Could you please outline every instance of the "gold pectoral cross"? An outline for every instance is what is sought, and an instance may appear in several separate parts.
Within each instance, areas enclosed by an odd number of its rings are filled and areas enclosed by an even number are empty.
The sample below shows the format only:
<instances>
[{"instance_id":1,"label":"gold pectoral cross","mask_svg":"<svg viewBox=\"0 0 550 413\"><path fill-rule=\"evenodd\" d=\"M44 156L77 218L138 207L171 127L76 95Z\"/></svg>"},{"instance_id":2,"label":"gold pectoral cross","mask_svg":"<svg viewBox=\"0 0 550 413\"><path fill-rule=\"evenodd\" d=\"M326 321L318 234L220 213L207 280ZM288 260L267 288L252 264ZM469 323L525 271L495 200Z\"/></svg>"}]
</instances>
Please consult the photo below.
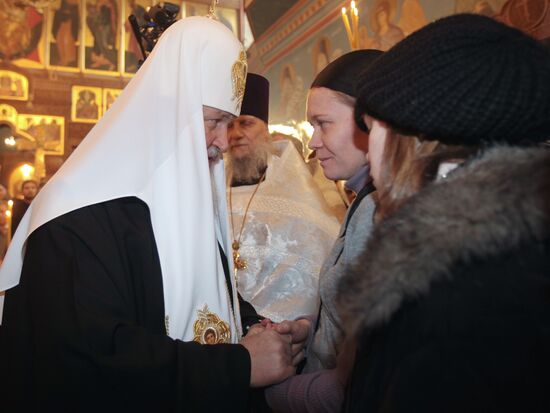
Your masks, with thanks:
<instances>
[{"instance_id":1,"label":"gold pectoral cross","mask_svg":"<svg viewBox=\"0 0 550 413\"><path fill-rule=\"evenodd\" d=\"M234 265L236 270L242 270L247 268L247 264L246 260L242 259L239 252L238 251L240 247L240 246L239 242L235 240L232 244Z\"/></svg>"}]
</instances>

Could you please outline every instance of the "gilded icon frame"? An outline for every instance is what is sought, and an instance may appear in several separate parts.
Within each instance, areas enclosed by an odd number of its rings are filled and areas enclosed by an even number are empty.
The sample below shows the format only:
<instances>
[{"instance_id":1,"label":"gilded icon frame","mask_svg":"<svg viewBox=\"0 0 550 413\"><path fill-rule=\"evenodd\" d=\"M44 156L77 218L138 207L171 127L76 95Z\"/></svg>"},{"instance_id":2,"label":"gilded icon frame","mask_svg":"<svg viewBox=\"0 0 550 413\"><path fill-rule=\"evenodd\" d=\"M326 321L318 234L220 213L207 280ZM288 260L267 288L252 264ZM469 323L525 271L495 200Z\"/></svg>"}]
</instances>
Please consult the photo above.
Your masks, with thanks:
<instances>
[{"instance_id":1,"label":"gilded icon frame","mask_svg":"<svg viewBox=\"0 0 550 413\"><path fill-rule=\"evenodd\" d=\"M29 94L29 80L23 75L14 71L4 70L0 70L0 99L13 100L19 100L24 101L28 100Z\"/></svg>"},{"instance_id":2,"label":"gilded icon frame","mask_svg":"<svg viewBox=\"0 0 550 413\"><path fill-rule=\"evenodd\" d=\"M74 85L71 91L71 121L75 122L90 123L96 123L102 117L102 103L103 97L102 88L97 87Z\"/></svg>"}]
</instances>

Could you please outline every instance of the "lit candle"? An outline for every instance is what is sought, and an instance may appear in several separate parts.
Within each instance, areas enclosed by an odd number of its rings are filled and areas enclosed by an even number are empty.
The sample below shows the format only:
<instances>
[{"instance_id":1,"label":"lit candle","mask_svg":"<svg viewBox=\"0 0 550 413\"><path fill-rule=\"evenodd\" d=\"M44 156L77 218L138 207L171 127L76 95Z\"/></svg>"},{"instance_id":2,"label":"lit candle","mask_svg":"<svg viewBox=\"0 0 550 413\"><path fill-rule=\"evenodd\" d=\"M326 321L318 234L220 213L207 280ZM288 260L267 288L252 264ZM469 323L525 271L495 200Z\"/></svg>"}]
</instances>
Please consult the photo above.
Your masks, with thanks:
<instances>
[{"instance_id":1,"label":"lit candle","mask_svg":"<svg viewBox=\"0 0 550 413\"><path fill-rule=\"evenodd\" d=\"M358 41L359 43L358 23L358 9L354 7L353 8L352 10L353 26L354 45L354 49L358 49L359 48Z\"/></svg>"},{"instance_id":2,"label":"lit candle","mask_svg":"<svg viewBox=\"0 0 550 413\"><path fill-rule=\"evenodd\" d=\"M346 8L344 6L342 9L342 19L343 19L350 46L353 50L354 47L354 41L352 32L347 14Z\"/></svg>"},{"instance_id":3,"label":"lit candle","mask_svg":"<svg viewBox=\"0 0 550 413\"><path fill-rule=\"evenodd\" d=\"M6 220L7 234L7 238L8 244L11 240L11 234L12 218L12 214L13 200L10 199L8 202L8 208L5 212Z\"/></svg>"}]
</instances>

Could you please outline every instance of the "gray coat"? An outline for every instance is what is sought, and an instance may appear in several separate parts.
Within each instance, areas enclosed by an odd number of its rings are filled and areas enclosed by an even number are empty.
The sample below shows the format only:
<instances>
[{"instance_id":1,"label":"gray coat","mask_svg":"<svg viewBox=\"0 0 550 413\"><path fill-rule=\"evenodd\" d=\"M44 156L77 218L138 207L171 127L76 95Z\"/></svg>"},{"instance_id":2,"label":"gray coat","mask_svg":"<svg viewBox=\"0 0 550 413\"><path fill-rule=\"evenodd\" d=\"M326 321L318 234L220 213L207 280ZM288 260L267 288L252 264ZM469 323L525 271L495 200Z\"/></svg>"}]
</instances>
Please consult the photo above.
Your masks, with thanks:
<instances>
[{"instance_id":1,"label":"gray coat","mask_svg":"<svg viewBox=\"0 0 550 413\"><path fill-rule=\"evenodd\" d=\"M304 369L306 373L335 367L338 347L343 340L343 333L342 324L335 305L337 288L340 278L348 271L349 267L363 251L372 228L375 205L372 192L362 198L360 193L348 210L338 236L331 251L324 262L319 275L321 304L315 334L307 356L308 361Z\"/></svg>"}]
</instances>

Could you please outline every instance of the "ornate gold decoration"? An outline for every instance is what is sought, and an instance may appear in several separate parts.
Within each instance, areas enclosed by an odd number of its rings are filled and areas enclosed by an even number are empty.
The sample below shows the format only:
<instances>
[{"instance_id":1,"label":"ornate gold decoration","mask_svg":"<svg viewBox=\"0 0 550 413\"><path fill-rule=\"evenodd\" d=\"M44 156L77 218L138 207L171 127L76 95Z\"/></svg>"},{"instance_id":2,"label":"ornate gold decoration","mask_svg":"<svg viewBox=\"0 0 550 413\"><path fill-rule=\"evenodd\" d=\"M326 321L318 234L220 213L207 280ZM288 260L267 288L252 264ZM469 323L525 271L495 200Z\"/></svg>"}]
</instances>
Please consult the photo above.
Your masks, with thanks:
<instances>
[{"instance_id":1,"label":"ornate gold decoration","mask_svg":"<svg viewBox=\"0 0 550 413\"><path fill-rule=\"evenodd\" d=\"M194 323L193 327L194 333L193 341L203 344L208 344L231 343L231 334L229 324L218 317L215 313L211 313L207 305L205 304L202 310L197 310L198 318Z\"/></svg>"},{"instance_id":2,"label":"ornate gold decoration","mask_svg":"<svg viewBox=\"0 0 550 413\"><path fill-rule=\"evenodd\" d=\"M233 96L232 100L236 101L236 111L240 113L240 109L244 95L245 89L246 80L247 72L247 59L245 50L241 49L238 60L233 64L232 69Z\"/></svg>"},{"instance_id":3,"label":"ornate gold decoration","mask_svg":"<svg viewBox=\"0 0 550 413\"><path fill-rule=\"evenodd\" d=\"M29 90L29 83L27 78L23 75L19 73L11 71L5 70L0 70L0 99L17 100L28 100Z\"/></svg>"},{"instance_id":4,"label":"ornate gold decoration","mask_svg":"<svg viewBox=\"0 0 550 413\"><path fill-rule=\"evenodd\" d=\"M103 95L102 88L89 86L73 85L71 93L71 121L75 122L92 123L96 123L102 117L102 99Z\"/></svg>"},{"instance_id":5,"label":"ornate gold decoration","mask_svg":"<svg viewBox=\"0 0 550 413\"><path fill-rule=\"evenodd\" d=\"M3 104L0 104L0 120L2 121L6 121L10 123L14 126L17 126L18 113L17 111L13 106L5 104L1 103Z\"/></svg>"},{"instance_id":6,"label":"ornate gold decoration","mask_svg":"<svg viewBox=\"0 0 550 413\"><path fill-rule=\"evenodd\" d=\"M34 151L35 161L34 159L35 178L40 179L46 177L45 155L64 155L65 118L61 116L55 116L18 113L14 107L6 104L0 104L0 121L9 125L14 135L10 137L12 143L7 143L19 151Z\"/></svg>"},{"instance_id":7,"label":"ornate gold decoration","mask_svg":"<svg viewBox=\"0 0 550 413\"><path fill-rule=\"evenodd\" d=\"M110 107L122 92L122 89L108 88L103 88L102 91L102 115L105 114Z\"/></svg>"},{"instance_id":8,"label":"ornate gold decoration","mask_svg":"<svg viewBox=\"0 0 550 413\"><path fill-rule=\"evenodd\" d=\"M210 6L209 7L209 13L205 16L207 17L216 20L218 20L215 14L215 9L219 2L219 0L212 0L212 2Z\"/></svg>"},{"instance_id":9,"label":"ornate gold decoration","mask_svg":"<svg viewBox=\"0 0 550 413\"><path fill-rule=\"evenodd\" d=\"M240 247L240 243L236 240L234 240L232 244L233 254L233 256L235 271L240 270L246 269L247 267L247 262L245 259L241 259L240 253L238 251Z\"/></svg>"}]
</instances>

